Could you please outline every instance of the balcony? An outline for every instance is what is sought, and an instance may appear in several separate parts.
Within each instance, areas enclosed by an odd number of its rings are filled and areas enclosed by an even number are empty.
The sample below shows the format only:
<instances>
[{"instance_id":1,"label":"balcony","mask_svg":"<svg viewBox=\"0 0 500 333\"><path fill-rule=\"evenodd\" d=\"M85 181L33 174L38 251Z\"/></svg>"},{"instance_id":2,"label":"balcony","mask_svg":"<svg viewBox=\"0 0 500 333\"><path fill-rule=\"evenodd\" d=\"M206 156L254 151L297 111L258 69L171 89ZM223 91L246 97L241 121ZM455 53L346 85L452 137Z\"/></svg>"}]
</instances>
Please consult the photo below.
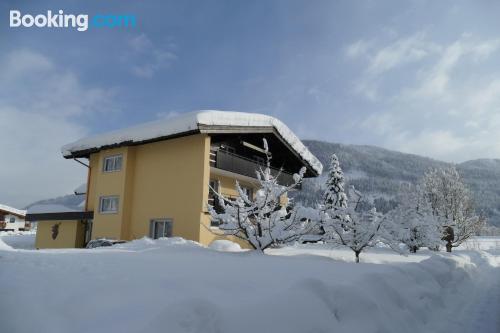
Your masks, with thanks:
<instances>
[{"instance_id":1,"label":"balcony","mask_svg":"<svg viewBox=\"0 0 500 333\"><path fill-rule=\"evenodd\" d=\"M210 155L210 166L213 167L241 175L257 179L256 171L265 168L265 164L261 162L220 149L218 150L211 150ZM278 183L287 186L294 183L293 176L292 174L284 171L280 171L279 169L271 167L271 174L274 176L278 176Z\"/></svg>"}]
</instances>

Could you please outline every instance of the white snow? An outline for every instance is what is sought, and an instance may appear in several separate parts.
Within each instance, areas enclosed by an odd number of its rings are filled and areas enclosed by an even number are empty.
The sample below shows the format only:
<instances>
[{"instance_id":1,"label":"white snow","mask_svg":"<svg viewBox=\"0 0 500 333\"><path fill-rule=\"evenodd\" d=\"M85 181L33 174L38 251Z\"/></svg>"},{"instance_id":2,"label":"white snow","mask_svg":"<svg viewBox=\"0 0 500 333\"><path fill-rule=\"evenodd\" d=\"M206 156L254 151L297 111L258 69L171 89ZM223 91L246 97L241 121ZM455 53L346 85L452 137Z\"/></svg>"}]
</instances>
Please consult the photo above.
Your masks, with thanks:
<instances>
[{"instance_id":1,"label":"white snow","mask_svg":"<svg viewBox=\"0 0 500 333\"><path fill-rule=\"evenodd\" d=\"M65 157L69 157L74 152L90 149L98 149L105 146L113 145L128 142L139 142L191 131L198 130L200 125L213 126L258 127L273 127L280 135L292 148L303 159L308 162L313 169L320 175L322 171L322 164L303 144L300 140L286 125L276 118L263 114L210 110L203 110L183 114L177 117L173 118L164 119L106 133L96 135L78 140L62 147L62 153Z\"/></svg>"},{"instance_id":2,"label":"white snow","mask_svg":"<svg viewBox=\"0 0 500 333\"><path fill-rule=\"evenodd\" d=\"M0 232L0 248L9 249L35 249L35 243L36 231L20 231L14 232L11 231L7 232Z\"/></svg>"},{"instance_id":3,"label":"white snow","mask_svg":"<svg viewBox=\"0 0 500 333\"><path fill-rule=\"evenodd\" d=\"M72 212L79 211L78 209L69 207L59 204L38 204L28 208L27 213L30 214L36 214L53 213Z\"/></svg>"},{"instance_id":4,"label":"white snow","mask_svg":"<svg viewBox=\"0 0 500 333\"><path fill-rule=\"evenodd\" d=\"M209 248L210 248L217 251L226 252L239 252L243 251L239 244L236 243L228 240L215 240L210 244Z\"/></svg>"},{"instance_id":5,"label":"white snow","mask_svg":"<svg viewBox=\"0 0 500 333\"><path fill-rule=\"evenodd\" d=\"M4 211L24 217L26 214L26 210L22 210L18 209L2 204L0 204L0 210Z\"/></svg>"},{"instance_id":6,"label":"white snow","mask_svg":"<svg viewBox=\"0 0 500 333\"><path fill-rule=\"evenodd\" d=\"M338 260L337 249L321 245L296 246L268 251L274 255L260 255L252 251L232 253L215 251L179 238L152 240L146 238L106 248L50 250L17 250L5 245L0 238L0 331L5 332L223 332L271 332L406 333L428 332L441 333L498 332L500 248L481 251L458 250L451 254L424 251L420 254L403 257L381 248L369 249L362 258L363 263L354 265L352 252L346 261Z\"/></svg>"}]
</instances>

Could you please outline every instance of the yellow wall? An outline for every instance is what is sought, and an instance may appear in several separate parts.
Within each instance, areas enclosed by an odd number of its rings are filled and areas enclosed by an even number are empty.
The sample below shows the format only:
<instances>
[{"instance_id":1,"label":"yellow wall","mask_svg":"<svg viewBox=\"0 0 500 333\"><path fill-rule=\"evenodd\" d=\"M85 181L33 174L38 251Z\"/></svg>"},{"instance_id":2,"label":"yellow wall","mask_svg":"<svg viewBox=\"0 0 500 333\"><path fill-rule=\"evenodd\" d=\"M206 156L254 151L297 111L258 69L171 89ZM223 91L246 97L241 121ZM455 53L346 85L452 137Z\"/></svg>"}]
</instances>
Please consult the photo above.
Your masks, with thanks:
<instances>
[{"instance_id":1,"label":"yellow wall","mask_svg":"<svg viewBox=\"0 0 500 333\"><path fill-rule=\"evenodd\" d=\"M37 229L35 245L36 249L51 248L68 248L81 247L83 246L84 224L79 221L39 221ZM58 230L58 234L55 240L52 237L52 227L57 224L59 224Z\"/></svg>"},{"instance_id":2,"label":"yellow wall","mask_svg":"<svg viewBox=\"0 0 500 333\"><path fill-rule=\"evenodd\" d=\"M103 237L128 240L150 235L150 219L173 219L173 235L193 240L199 240L199 224L203 214L204 198L208 196L209 154L210 141L208 136L200 134L142 145L105 150L90 156L91 173L89 187L89 209L94 211L92 239ZM119 196L119 211L115 214L100 214L99 209L100 196L115 195ZM122 153L123 159L122 171L105 173L101 170L104 157Z\"/></svg>"},{"instance_id":3,"label":"yellow wall","mask_svg":"<svg viewBox=\"0 0 500 333\"><path fill-rule=\"evenodd\" d=\"M119 148L105 150L99 153L91 155L90 161L91 171L88 209L94 211L94 221L92 235L92 239L101 238L126 239L127 225L130 219L130 212L126 204L130 199L132 192L130 186L133 173L133 164L135 147L123 147ZM100 198L103 196L119 196L118 213L100 213ZM123 156L121 171L111 172L103 172L103 162L106 157L120 154Z\"/></svg>"}]
</instances>

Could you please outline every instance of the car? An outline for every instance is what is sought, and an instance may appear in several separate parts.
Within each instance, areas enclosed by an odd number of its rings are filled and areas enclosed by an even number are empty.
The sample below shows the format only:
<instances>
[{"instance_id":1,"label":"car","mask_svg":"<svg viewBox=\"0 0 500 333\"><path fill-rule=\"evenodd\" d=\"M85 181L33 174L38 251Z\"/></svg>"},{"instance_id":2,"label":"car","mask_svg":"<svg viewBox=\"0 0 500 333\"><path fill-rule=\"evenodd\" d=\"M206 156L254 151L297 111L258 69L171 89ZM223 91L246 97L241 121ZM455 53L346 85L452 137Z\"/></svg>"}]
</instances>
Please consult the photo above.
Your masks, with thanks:
<instances>
[{"instance_id":1,"label":"car","mask_svg":"<svg viewBox=\"0 0 500 333\"><path fill-rule=\"evenodd\" d=\"M91 240L86 246L87 249L89 249L101 247L105 247L112 246L112 245L125 243L127 241L122 240L102 239L97 239L95 240Z\"/></svg>"}]
</instances>

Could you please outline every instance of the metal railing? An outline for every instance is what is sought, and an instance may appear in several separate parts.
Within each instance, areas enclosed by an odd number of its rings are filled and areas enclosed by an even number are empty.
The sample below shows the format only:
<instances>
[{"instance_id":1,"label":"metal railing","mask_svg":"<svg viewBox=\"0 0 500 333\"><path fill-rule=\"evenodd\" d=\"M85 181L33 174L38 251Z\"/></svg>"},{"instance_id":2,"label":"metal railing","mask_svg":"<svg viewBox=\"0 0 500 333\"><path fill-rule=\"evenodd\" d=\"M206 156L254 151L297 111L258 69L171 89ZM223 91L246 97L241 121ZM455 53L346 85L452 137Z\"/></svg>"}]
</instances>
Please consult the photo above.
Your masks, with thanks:
<instances>
[{"instance_id":1,"label":"metal railing","mask_svg":"<svg viewBox=\"0 0 500 333\"><path fill-rule=\"evenodd\" d=\"M253 178L257 178L257 171L266 168L264 164L258 161L223 150L211 150L210 157L210 165L216 168ZM294 183L293 175L287 172L271 167L271 174L274 176L278 176L278 183L282 185L290 185Z\"/></svg>"}]
</instances>

